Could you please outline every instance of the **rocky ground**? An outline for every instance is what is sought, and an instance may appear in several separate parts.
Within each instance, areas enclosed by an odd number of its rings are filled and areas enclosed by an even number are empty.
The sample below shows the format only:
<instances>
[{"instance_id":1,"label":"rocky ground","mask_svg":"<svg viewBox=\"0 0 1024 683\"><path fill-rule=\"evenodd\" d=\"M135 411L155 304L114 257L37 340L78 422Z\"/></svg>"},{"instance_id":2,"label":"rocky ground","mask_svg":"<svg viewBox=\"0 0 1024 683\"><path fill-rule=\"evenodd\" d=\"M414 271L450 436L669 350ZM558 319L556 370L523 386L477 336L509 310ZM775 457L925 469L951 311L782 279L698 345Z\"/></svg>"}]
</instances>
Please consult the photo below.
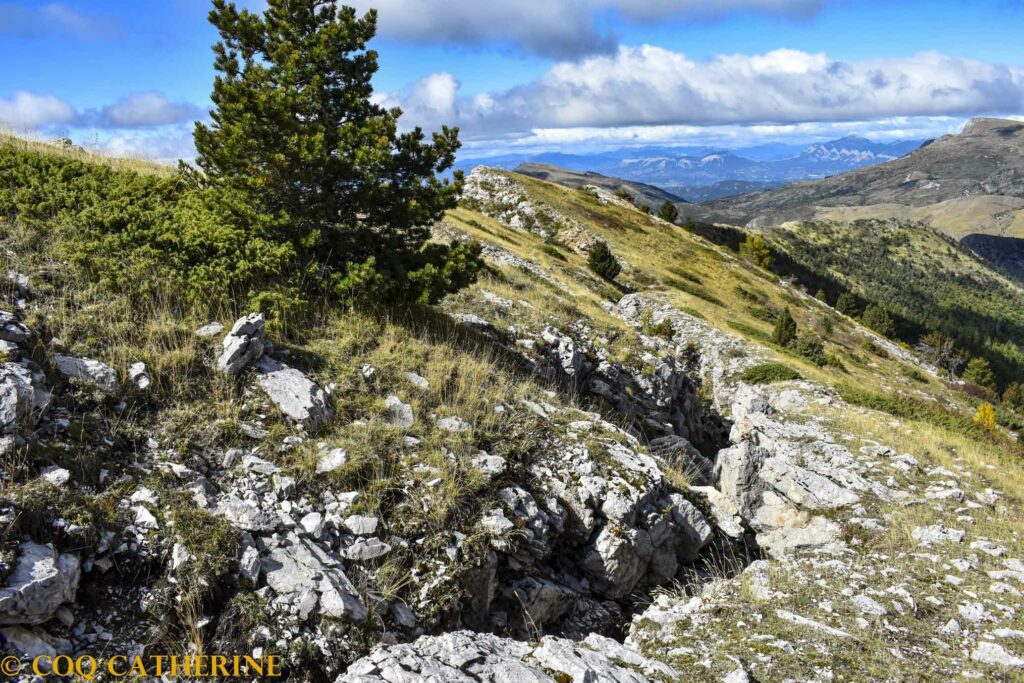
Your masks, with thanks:
<instances>
[{"instance_id":1,"label":"rocky ground","mask_svg":"<svg viewBox=\"0 0 1024 683\"><path fill-rule=\"evenodd\" d=\"M18 655L176 651L281 653L291 680L404 681L943 680L958 676L989 679L1024 666L1024 556L1017 491L1024 489L1020 475L990 447L936 428L848 406L827 383L804 380L751 385L743 372L773 358L773 350L718 328L654 290L626 293L596 309L569 308L575 287L597 285L522 255L513 243L492 239L483 251L499 283L527 277L518 298L485 282L446 304L445 332L426 342L374 332L371 340L327 333L302 348L279 343L260 314L178 331L196 358L193 372L207 412L162 407L162 374L135 357L101 361L81 353L82 342L53 335L55 308L29 275L10 273L0 335L5 345L0 381L4 475L0 511L8 528L0 557L0 629L5 649ZM503 175L483 172L468 183L469 205L513 229L550 238L579 253L599 237L579 219L536 199ZM931 373L935 371L895 345L889 355ZM632 211L619 198L596 193L595 203ZM553 315L537 292L553 299L574 315ZM437 238L457 238L460 228L442 224Z\"/></svg>"}]
</instances>

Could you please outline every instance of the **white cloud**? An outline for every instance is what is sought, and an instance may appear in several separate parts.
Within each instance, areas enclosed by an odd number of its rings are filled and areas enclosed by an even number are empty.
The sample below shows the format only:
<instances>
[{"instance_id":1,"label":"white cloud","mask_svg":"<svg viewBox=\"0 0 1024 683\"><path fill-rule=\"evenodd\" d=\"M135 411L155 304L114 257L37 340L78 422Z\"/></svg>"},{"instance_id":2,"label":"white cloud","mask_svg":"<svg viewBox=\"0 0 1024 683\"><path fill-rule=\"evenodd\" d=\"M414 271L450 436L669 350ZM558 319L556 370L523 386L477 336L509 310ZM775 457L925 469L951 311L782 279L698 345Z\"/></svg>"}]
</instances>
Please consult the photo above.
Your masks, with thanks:
<instances>
[{"instance_id":1,"label":"white cloud","mask_svg":"<svg viewBox=\"0 0 1024 683\"><path fill-rule=\"evenodd\" d=\"M53 95L41 95L25 91L17 91L9 98L0 98L0 124L18 130L33 130L45 126L72 124L77 115L73 107L65 101Z\"/></svg>"},{"instance_id":2,"label":"white cloud","mask_svg":"<svg viewBox=\"0 0 1024 683\"><path fill-rule=\"evenodd\" d=\"M117 132L112 136L100 141L99 148L103 153L115 156L136 158L163 163L173 163L180 159L192 160L195 156L191 125L180 125L153 131L139 131Z\"/></svg>"},{"instance_id":3,"label":"white cloud","mask_svg":"<svg viewBox=\"0 0 1024 683\"><path fill-rule=\"evenodd\" d=\"M99 124L115 128L133 128L163 126L196 120L204 116L206 111L191 104L179 102L172 102L158 93L150 92L130 95L111 105L103 108L98 114Z\"/></svg>"},{"instance_id":4,"label":"white cloud","mask_svg":"<svg viewBox=\"0 0 1024 683\"><path fill-rule=\"evenodd\" d=\"M941 116L961 117L985 113L1013 114L1024 111L1024 69L950 57L929 51L909 57L846 62L833 60L826 55L781 49L758 55L723 55L699 62L688 59L684 54L650 46L621 47L615 54L556 64L536 81L504 92L456 98L447 115L410 105L404 124L435 128L442 123L460 124L468 139L548 129L785 124L858 121L890 117Z\"/></svg>"},{"instance_id":5,"label":"white cloud","mask_svg":"<svg viewBox=\"0 0 1024 683\"><path fill-rule=\"evenodd\" d=\"M21 37L33 37L50 34L56 34L88 39L98 39L118 37L120 33L120 26L113 21L87 16L61 3L9 2L0 2L0 35L11 35Z\"/></svg>"},{"instance_id":6,"label":"white cloud","mask_svg":"<svg viewBox=\"0 0 1024 683\"><path fill-rule=\"evenodd\" d=\"M600 30L597 17L611 13L617 20L646 23L675 18L693 19L707 21L742 12L753 12L800 18L812 15L828 0L521 0L517 2L482 2L478 0L353 0L347 3L362 11L375 7L379 13L379 28L382 35L418 43L455 43L473 45L504 43L544 57L566 58L613 51L618 41L614 33Z\"/></svg>"}]
</instances>

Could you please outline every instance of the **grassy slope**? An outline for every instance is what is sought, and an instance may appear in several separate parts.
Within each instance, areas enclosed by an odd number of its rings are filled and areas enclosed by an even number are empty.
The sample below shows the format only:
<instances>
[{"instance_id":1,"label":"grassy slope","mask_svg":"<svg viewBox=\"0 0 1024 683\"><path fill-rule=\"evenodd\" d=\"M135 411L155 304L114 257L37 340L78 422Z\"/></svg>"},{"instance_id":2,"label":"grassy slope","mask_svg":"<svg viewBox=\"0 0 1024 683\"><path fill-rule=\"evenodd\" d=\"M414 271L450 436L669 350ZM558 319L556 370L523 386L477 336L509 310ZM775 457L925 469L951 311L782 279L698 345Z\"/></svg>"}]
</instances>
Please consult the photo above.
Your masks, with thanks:
<instances>
[{"instance_id":1,"label":"grassy slope","mask_svg":"<svg viewBox=\"0 0 1024 683\"><path fill-rule=\"evenodd\" d=\"M1005 382L1024 379L1024 293L1020 286L994 271L970 252L924 226L880 220L863 220L851 223L829 222L792 222L766 232L768 239L803 265L816 272L826 272L864 299L879 303L917 328L906 330L909 341L926 330L937 330L966 344L974 355L987 355Z\"/></svg>"},{"instance_id":2,"label":"grassy slope","mask_svg":"<svg viewBox=\"0 0 1024 683\"><path fill-rule=\"evenodd\" d=\"M763 345L771 327L762 317L763 308L789 306L802 329L821 330L822 315L837 319L825 349L840 359L846 370L818 367L777 348L768 354L814 381L851 393L849 388L921 400L923 406L947 405L959 418L940 413L900 418L858 406L842 410L811 406L811 413L791 414L790 419L822 421L853 450L873 441L889 444L900 453L912 452L924 470L942 466L963 473L969 491L993 486L1005 494L997 514L982 515L971 529L972 536L997 539L1008 547L1007 558L1024 555L1024 470L1019 451L1007 441L982 439L969 426L974 402L950 386L865 342L870 333L856 323L709 242L628 208L599 205L591 195L530 179L516 178L530 198L549 204L607 240L627 265L618 281L632 288L662 291L678 308L701 316L715 326ZM851 580L848 574L816 571L817 583L808 580L808 565L792 571L774 563L770 571L775 598L756 597L745 582L722 585L727 597L715 600L714 619L681 622L679 631L667 640L661 635L647 654L662 659L699 680L719 680L735 666L733 656L746 663L770 655L769 680L814 678L822 667L831 668L842 680L914 680L947 677L960 668L948 658L964 654L958 639L937 633L952 618L961 619L956 607L964 598L960 588L942 580L943 569L924 558L910 533L916 526L939 523L961 528L954 507L885 505L869 509L866 516L884 518L890 527L884 532L864 531L854 542L863 553L852 563L865 577L858 586L869 591L899 583L920 599L929 594L944 601L940 608L929 602L905 614L886 617L897 631L874 626L864 631L856 623L857 614L845 606L827 615L819 611L822 599L837 601ZM584 256L560 249L564 261L546 254L542 237L510 229L479 213L459 209L449 217L454 225L478 238L541 264L550 274L570 287L566 294L539 284L537 280L504 268L474 287L533 304L540 319L564 324L582 316L599 324L618 325L601 309L602 299L617 295L588 275ZM824 641L821 634L778 618L773 610L780 605L801 614L809 614L856 634L854 641ZM1000 560L975 552L939 548L933 552L972 556L978 568L965 586L976 594L987 595L993 582L982 570L1004 570ZM448 302L448 306L501 321L501 313L471 290ZM809 658L805 647L788 654L778 643L789 640L821 651ZM750 641L752 622L759 632L778 636L761 644ZM918 474L911 481L921 491L937 480ZM700 646L712 649L716 666L706 669ZM671 286L680 280L696 287L699 295ZM1010 619L1009 628L1024 627L1024 613ZM896 660L890 652L897 645L906 659ZM977 665L978 670L993 675L999 670ZM675 599L682 605L689 598L683 592ZM961 263L969 271L975 267L972 259ZM949 650L935 646L936 635ZM686 648L696 646L694 656L686 655ZM759 300L754 304L740 286ZM921 258L916 252L903 254L907 258Z\"/></svg>"},{"instance_id":3,"label":"grassy slope","mask_svg":"<svg viewBox=\"0 0 1024 683\"><path fill-rule=\"evenodd\" d=\"M485 340L429 312L391 320L325 307L309 327L274 339L323 386L335 384L334 400L341 418L316 439L267 455L298 479L300 492L311 496L327 484L364 492L353 511L377 512L400 533L433 538L417 551L417 560L445 562L445 533L469 524L495 495L464 463L481 448L506 456L515 468L528 462L537 441L551 428L517 407L521 396L557 400ZM131 361L144 360L154 371L157 389L149 398L132 401L124 415L102 400L77 400L64 406L79 429L66 452L31 452L5 463L1 494L31 503L35 521L77 513L86 523L118 524L119 474L129 470L123 447L143 449L144 436L156 437L166 458L190 464L197 452L250 444L240 426L258 423L276 438L292 433L291 428L262 402L208 369L217 340L199 340L192 331L208 321L180 308L172 299L158 299L145 306L98 288L56 261L31 226L0 222L3 267L26 273L33 282L35 309L25 322L51 347L55 337L74 352L108 362L123 375ZM801 328L821 330L825 315L837 319L826 347L846 369L820 368L777 348L769 353L814 381L928 398L968 414L971 406L943 383L864 343L864 332L855 324L723 250L634 209L600 204L590 195L530 179L518 179L533 200L549 204L607 240L627 266L618 280L629 288L661 290L673 303L721 328L762 343L771 330L768 312L789 305ZM455 227L541 265L559 285L553 285L513 267L495 267L477 285L445 302L450 311L478 312L498 324L536 329L583 320L602 334L614 356L628 362L638 345L635 333L604 308L619 292L588 273L583 256L559 247L554 257L537 235L507 228L478 212L458 208L448 218ZM952 431L921 424L924 436L917 446L940 459L948 448L967 449L969 465L980 470L992 463L1008 471L1000 484L1014 505L999 524L1024 533L1017 501L1024 499L1024 483L1019 464L988 444L972 444ZM460 415L474 426L465 436L438 432L429 419L420 419L416 433L425 443L418 453L408 453L397 445L401 434L380 420L383 399L393 392L412 404L418 416ZM28 475L48 463L67 466L83 489L58 500ZM349 450L351 463L327 478L312 471L320 443ZM400 562L365 589L384 595L400 595L407 582ZM889 433L890 417L863 410L851 429ZM175 479L154 472L152 486L174 500ZM409 371L426 376L431 386L423 393L414 392L402 375ZM211 560L205 566L216 568L220 547L189 547ZM485 291L516 302L512 313L483 297ZM411 478L422 499L395 498ZM118 450L96 446L98 436L119 435ZM367 363L379 370L371 381L364 380L360 370ZM498 415L493 408L500 403L516 408ZM41 531L24 524L7 532ZM32 355L45 363L42 345ZM221 322L230 323L233 312L225 312ZM111 470L101 482L99 469Z\"/></svg>"}]
</instances>

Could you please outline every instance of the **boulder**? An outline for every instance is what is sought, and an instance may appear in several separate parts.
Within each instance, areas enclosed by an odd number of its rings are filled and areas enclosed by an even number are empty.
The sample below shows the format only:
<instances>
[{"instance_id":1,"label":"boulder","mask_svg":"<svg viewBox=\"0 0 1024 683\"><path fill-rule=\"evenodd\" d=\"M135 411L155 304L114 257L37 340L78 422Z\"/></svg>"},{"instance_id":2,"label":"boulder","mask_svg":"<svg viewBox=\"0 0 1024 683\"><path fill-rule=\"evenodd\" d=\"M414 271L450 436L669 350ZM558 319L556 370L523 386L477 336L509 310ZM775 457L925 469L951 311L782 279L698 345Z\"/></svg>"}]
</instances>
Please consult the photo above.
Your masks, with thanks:
<instances>
[{"instance_id":1,"label":"boulder","mask_svg":"<svg viewBox=\"0 0 1024 683\"><path fill-rule=\"evenodd\" d=\"M402 402L400 398L394 395L389 395L385 401L385 410L384 417L386 422L393 427L405 429L411 427L415 421L413 410L411 406Z\"/></svg>"},{"instance_id":2,"label":"boulder","mask_svg":"<svg viewBox=\"0 0 1024 683\"><path fill-rule=\"evenodd\" d=\"M106 394L117 394L120 390L120 385L115 371L104 363L93 359L76 357L67 355L57 354L54 358L57 368L61 375L67 379L75 379L95 386Z\"/></svg>"},{"instance_id":3,"label":"boulder","mask_svg":"<svg viewBox=\"0 0 1024 683\"><path fill-rule=\"evenodd\" d=\"M259 385L284 414L298 422L309 431L315 431L325 425L333 414L326 394L319 386L300 371L266 357L262 357L258 365L259 374L257 380Z\"/></svg>"},{"instance_id":4,"label":"boulder","mask_svg":"<svg viewBox=\"0 0 1024 683\"><path fill-rule=\"evenodd\" d=\"M59 606L75 601L80 575L80 564L77 557L69 553L59 553L52 546L26 541L21 544L14 568L0 592L0 625L39 624L51 619Z\"/></svg>"},{"instance_id":5,"label":"boulder","mask_svg":"<svg viewBox=\"0 0 1024 683\"><path fill-rule=\"evenodd\" d=\"M222 351L217 362L217 366L220 371L229 375L237 375L247 366L254 362L263 355L265 340L265 319L262 313L254 313L237 320L229 333L224 338L222 344Z\"/></svg>"}]
</instances>

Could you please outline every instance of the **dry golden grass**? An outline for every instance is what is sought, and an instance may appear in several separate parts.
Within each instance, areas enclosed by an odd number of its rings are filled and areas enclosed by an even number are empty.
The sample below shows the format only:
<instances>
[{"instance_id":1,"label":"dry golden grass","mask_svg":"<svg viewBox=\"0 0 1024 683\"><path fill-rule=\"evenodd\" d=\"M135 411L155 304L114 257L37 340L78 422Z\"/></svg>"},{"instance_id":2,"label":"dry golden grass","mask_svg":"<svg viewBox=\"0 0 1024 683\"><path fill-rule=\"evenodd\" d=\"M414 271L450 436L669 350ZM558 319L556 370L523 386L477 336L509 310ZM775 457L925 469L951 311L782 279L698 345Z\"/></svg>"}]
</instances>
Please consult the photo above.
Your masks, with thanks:
<instances>
[{"instance_id":1,"label":"dry golden grass","mask_svg":"<svg viewBox=\"0 0 1024 683\"><path fill-rule=\"evenodd\" d=\"M176 171L175 167L140 158L108 155L94 151L90 151L78 146L65 144L59 141L34 139L28 134L14 134L0 130L0 146L8 146L20 151L42 153L74 159L87 163L106 166L115 170L154 175L170 176Z\"/></svg>"}]
</instances>

